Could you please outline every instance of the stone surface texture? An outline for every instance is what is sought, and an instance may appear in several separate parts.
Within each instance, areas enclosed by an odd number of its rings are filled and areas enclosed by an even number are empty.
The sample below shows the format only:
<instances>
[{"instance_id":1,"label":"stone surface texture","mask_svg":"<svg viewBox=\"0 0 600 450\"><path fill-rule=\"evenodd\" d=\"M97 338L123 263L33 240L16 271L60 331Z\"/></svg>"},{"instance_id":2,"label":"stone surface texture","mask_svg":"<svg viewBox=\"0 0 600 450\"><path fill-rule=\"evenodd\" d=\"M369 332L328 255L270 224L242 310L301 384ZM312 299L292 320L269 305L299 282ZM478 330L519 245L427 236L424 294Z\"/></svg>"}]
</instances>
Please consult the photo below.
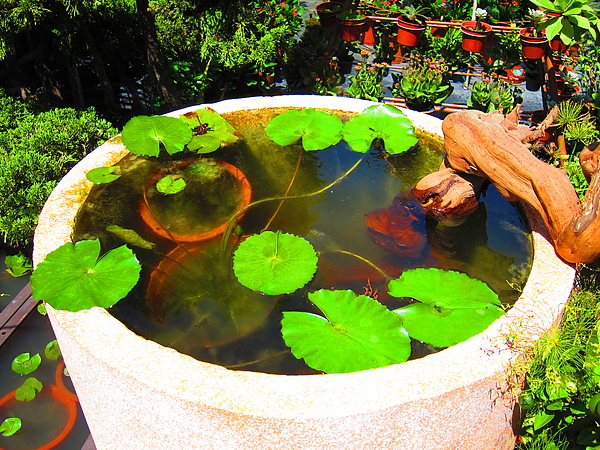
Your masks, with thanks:
<instances>
[{"instance_id":1,"label":"stone surface texture","mask_svg":"<svg viewBox=\"0 0 600 450\"><path fill-rule=\"evenodd\" d=\"M197 360L137 336L100 307L75 313L48 309L50 318L96 445L99 450L232 449L407 449L450 449L505 450L514 447L513 420L514 398L505 388L521 349L558 320L572 287L574 269L560 260L549 243L542 222L532 216L535 259L530 278L517 304L484 332L456 346L418 360L383 368L348 374L289 376L233 371ZM91 168L111 163L124 155L124 148L116 141L106 143L77 165L56 188L43 210L35 239L34 259L37 264L50 251L70 240L70 227L78 206L90 184L83 175ZM230 100L211 105L216 111L276 106L306 106L359 112L373 103L356 99L310 96L283 96ZM441 136L441 120L407 110L416 127Z\"/></svg>"}]
</instances>

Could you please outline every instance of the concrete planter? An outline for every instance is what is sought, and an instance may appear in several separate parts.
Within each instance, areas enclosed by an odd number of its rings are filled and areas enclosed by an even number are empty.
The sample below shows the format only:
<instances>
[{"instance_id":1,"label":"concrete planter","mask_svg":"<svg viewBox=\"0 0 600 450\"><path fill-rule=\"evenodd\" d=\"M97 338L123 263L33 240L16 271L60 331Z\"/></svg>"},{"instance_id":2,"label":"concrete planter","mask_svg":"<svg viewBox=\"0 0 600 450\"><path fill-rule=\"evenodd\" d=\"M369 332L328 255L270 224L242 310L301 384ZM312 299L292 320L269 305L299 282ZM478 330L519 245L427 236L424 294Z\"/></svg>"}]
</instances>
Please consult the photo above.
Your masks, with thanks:
<instances>
[{"instance_id":1,"label":"concrete planter","mask_svg":"<svg viewBox=\"0 0 600 450\"><path fill-rule=\"evenodd\" d=\"M512 429L514 400L505 390L510 363L519 355L513 343L533 340L559 318L573 282L574 270L557 258L538 219L531 216L535 256L531 275L522 295L514 307L482 333L456 346L421 359L383 368L347 374L290 376L234 371L199 361L137 336L104 310L99 308L73 313L47 309L97 448L110 450L145 449L420 449L511 449L515 443ZM118 161L127 151L117 142L108 142L81 161L58 185L43 210L35 239L34 261L39 262L50 251L70 240L70 229L77 210L91 184L83 175L88 169ZM210 106L218 112L273 106L303 106L360 112L372 103L363 100L313 96L283 96L227 100ZM407 110L416 127L441 136L441 120ZM523 333L518 341L513 340L514 333Z\"/></svg>"}]
</instances>

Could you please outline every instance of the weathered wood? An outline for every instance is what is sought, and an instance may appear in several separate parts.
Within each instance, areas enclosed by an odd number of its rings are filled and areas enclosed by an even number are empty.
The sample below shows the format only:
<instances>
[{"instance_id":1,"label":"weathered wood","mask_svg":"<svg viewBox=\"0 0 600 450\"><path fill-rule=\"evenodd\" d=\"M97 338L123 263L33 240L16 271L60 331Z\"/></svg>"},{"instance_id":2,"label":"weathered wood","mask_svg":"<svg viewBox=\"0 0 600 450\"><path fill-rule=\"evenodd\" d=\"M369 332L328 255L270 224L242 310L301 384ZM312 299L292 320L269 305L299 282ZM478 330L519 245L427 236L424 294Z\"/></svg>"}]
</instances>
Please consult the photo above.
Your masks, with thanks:
<instances>
[{"instance_id":1,"label":"weathered wood","mask_svg":"<svg viewBox=\"0 0 600 450\"><path fill-rule=\"evenodd\" d=\"M463 219L466 212L473 210L473 202L485 179L491 181L504 197L512 201L519 200L529 204L539 213L547 226L557 252L565 261L572 263L589 263L600 257L600 242L597 238L600 228L600 221L596 220L600 193L600 177L598 173L598 153L593 149L582 153L582 163L591 180L585 199L581 203L565 172L538 159L529 150L529 144L552 123L556 110L536 131L518 123L518 108L505 118L500 112L486 113L474 110L461 111L448 115L443 123L444 140L447 154L442 169L420 180L413 192L430 215L444 222Z\"/></svg>"}]
</instances>

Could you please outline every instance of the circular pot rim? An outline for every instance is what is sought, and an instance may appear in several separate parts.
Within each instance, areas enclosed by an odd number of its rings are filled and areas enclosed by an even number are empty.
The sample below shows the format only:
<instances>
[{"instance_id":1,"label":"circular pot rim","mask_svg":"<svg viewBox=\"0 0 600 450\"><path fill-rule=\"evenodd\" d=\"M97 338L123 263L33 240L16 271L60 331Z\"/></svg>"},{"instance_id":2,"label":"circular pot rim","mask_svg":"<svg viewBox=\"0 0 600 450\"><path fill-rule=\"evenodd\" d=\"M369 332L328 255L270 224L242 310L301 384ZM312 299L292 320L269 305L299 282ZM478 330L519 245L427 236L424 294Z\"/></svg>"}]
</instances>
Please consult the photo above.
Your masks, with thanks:
<instances>
[{"instance_id":1,"label":"circular pot rim","mask_svg":"<svg viewBox=\"0 0 600 450\"><path fill-rule=\"evenodd\" d=\"M63 334L111 370L136 383L146 384L153 392L182 399L186 404L200 403L206 407L254 417L304 419L340 417L387 409L406 402L436 398L456 389L466 387L504 372L519 350L511 338L517 331L523 333L519 346L534 341L559 318L572 287L575 270L556 256L541 219L526 207L530 223L535 255L529 279L518 302L505 314L483 332L455 346L417 360L381 368L344 374L290 376L228 370L222 367L199 361L136 335L103 309L98 308L77 312L58 311L48 306L48 312L58 337ZM117 138L104 144L81 161L55 188L42 212L34 241L34 263L39 263L47 253L70 240L70 228L76 209L75 200L82 201L82 192L92 184L85 177L85 172L95 166L120 159L127 153ZM331 97L304 95L247 98L226 100L209 106L219 113L243 109L290 106L359 112L375 103L369 101L344 97ZM417 128L433 135L442 136L440 120L432 116L402 109ZM67 352L63 352L75 381L75 360L69 362ZM195 106L170 113L174 116L199 108Z\"/></svg>"}]
</instances>

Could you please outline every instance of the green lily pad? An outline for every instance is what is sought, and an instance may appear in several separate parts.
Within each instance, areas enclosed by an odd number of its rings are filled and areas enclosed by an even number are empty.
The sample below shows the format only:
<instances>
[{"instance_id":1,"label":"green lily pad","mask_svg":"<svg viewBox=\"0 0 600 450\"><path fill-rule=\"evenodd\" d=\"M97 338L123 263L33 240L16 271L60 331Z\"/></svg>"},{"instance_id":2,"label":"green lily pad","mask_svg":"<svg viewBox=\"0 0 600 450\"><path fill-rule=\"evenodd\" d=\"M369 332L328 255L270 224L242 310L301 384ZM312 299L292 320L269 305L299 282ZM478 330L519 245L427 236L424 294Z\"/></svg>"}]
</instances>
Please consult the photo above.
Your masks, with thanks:
<instances>
[{"instance_id":1,"label":"green lily pad","mask_svg":"<svg viewBox=\"0 0 600 450\"><path fill-rule=\"evenodd\" d=\"M299 110L290 110L275 117L270 121L265 130L269 138L276 143L280 145L290 145L301 139L303 148L308 151L325 149L339 142L341 138L342 121L339 118L326 112L309 108Z\"/></svg>"},{"instance_id":2,"label":"green lily pad","mask_svg":"<svg viewBox=\"0 0 600 450\"><path fill-rule=\"evenodd\" d=\"M91 170L86 173L86 178L90 181L94 183L100 184L109 183L119 178L122 176L118 173L119 169L118 167L98 167Z\"/></svg>"},{"instance_id":3,"label":"green lily pad","mask_svg":"<svg viewBox=\"0 0 600 450\"><path fill-rule=\"evenodd\" d=\"M187 143L192 139L192 131L185 121L177 118L162 116L136 116L129 120L124 127L122 133L122 142L131 153L150 156L159 156L161 144L169 154L173 154L182 151Z\"/></svg>"},{"instance_id":4,"label":"green lily pad","mask_svg":"<svg viewBox=\"0 0 600 450\"><path fill-rule=\"evenodd\" d=\"M22 375L27 375L33 372L38 368L41 363L41 356L38 354L31 356L30 353L22 353L13 360L11 364L11 369L15 372Z\"/></svg>"},{"instance_id":5,"label":"green lily pad","mask_svg":"<svg viewBox=\"0 0 600 450\"><path fill-rule=\"evenodd\" d=\"M186 187L186 183L184 179L179 176L175 175L167 175L159 180L156 184L156 188L158 192L165 194L174 194L182 191Z\"/></svg>"},{"instance_id":6,"label":"green lily pad","mask_svg":"<svg viewBox=\"0 0 600 450\"><path fill-rule=\"evenodd\" d=\"M192 131L193 136L191 141L187 146L189 150L199 153L209 153L218 149L223 145L230 144L237 141L240 138L235 134L236 130L229 122L216 112L206 109L200 109L180 116L188 124Z\"/></svg>"},{"instance_id":7,"label":"green lily pad","mask_svg":"<svg viewBox=\"0 0 600 450\"><path fill-rule=\"evenodd\" d=\"M374 299L363 295L357 295L350 291L335 291L321 290L308 295L309 299L322 311L325 317L305 312L285 312L282 321L282 333L284 340L296 358L303 358L310 367L328 373L345 373L381 367L404 362L409 358L411 350L410 339L399 317Z\"/></svg>"},{"instance_id":8,"label":"green lily pad","mask_svg":"<svg viewBox=\"0 0 600 450\"><path fill-rule=\"evenodd\" d=\"M5 264L7 267L6 271L13 277L18 277L28 274L32 269L32 263L30 259L24 255L20 254L15 255L9 255L5 257Z\"/></svg>"},{"instance_id":9,"label":"green lily pad","mask_svg":"<svg viewBox=\"0 0 600 450\"><path fill-rule=\"evenodd\" d=\"M37 378L32 377L25 380L23 384L16 390L15 395L15 399L19 401L29 401L33 400L42 389L43 385Z\"/></svg>"},{"instance_id":10,"label":"green lily pad","mask_svg":"<svg viewBox=\"0 0 600 450\"><path fill-rule=\"evenodd\" d=\"M51 360L57 360L60 356L60 351L57 340L53 340L47 344L45 348L44 353L46 357L47 358Z\"/></svg>"},{"instance_id":11,"label":"green lily pad","mask_svg":"<svg viewBox=\"0 0 600 450\"><path fill-rule=\"evenodd\" d=\"M22 422L20 418L8 418L3 421L0 425L0 432L4 437L8 437L14 435L22 426Z\"/></svg>"},{"instance_id":12,"label":"green lily pad","mask_svg":"<svg viewBox=\"0 0 600 450\"><path fill-rule=\"evenodd\" d=\"M413 269L405 272L397 279L390 281L388 286L390 295L397 297L410 297L420 302L394 310L404 321L405 327L411 337L438 347L448 347L463 341L485 330L491 323L504 314L497 295L483 282L469 277L462 273L437 269Z\"/></svg>"},{"instance_id":13,"label":"green lily pad","mask_svg":"<svg viewBox=\"0 0 600 450\"><path fill-rule=\"evenodd\" d=\"M235 251L233 265L234 272L239 282L250 289L270 295L276 295L293 292L302 287L311 280L317 269L318 257L312 245L306 240L298 236L280 232L265 231L259 234L253 235L244 240Z\"/></svg>"},{"instance_id":14,"label":"green lily pad","mask_svg":"<svg viewBox=\"0 0 600 450\"><path fill-rule=\"evenodd\" d=\"M402 111L391 105L374 105L367 108L362 112L345 123L342 131L344 139L354 151L364 153L368 151L372 144L374 139L383 139L386 151L391 154L396 154L401 153L409 149L418 143L414 128L410 120Z\"/></svg>"},{"instance_id":15,"label":"green lily pad","mask_svg":"<svg viewBox=\"0 0 600 450\"><path fill-rule=\"evenodd\" d=\"M49 253L34 271L31 277L31 287L34 298L45 301L55 308L71 311L77 311L97 306L107 308L113 305L127 294L135 285L139 278L141 266L132 251L125 245L112 250L100 257L100 243L98 239L81 241L74 244L68 243Z\"/></svg>"}]
</instances>

